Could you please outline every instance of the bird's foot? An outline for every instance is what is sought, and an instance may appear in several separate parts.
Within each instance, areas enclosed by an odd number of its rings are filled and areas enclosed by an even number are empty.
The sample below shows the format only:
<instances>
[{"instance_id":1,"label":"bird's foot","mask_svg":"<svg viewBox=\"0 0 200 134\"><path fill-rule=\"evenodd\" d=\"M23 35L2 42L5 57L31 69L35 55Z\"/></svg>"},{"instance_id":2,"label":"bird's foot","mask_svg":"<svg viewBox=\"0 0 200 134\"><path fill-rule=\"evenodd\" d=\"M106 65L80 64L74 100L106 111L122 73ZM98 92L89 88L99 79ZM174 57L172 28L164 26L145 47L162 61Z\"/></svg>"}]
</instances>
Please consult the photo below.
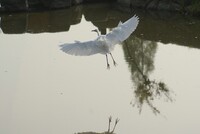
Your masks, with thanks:
<instances>
[{"instance_id":1,"label":"bird's foot","mask_svg":"<svg viewBox=\"0 0 200 134\"><path fill-rule=\"evenodd\" d=\"M109 122L113 121L112 120L112 116L109 117Z\"/></svg>"},{"instance_id":2,"label":"bird's foot","mask_svg":"<svg viewBox=\"0 0 200 134\"><path fill-rule=\"evenodd\" d=\"M110 65L108 63L107 65L107 69L110 69Z\"/></svg>"},{"instance_id":3,"label":"bird's foot","mask_svg":"<svg viewBox=\"0 0 200 134\"><path fill-rule=\"evenodd\" d=\"M116 125L119 121L118 117L115 121L115 123Z\"/></svg>"},{"instance_id":4,"label":"bird's foot","mask_svg":"<svg viewBox=\"0 0 200 134\"><path fill-rule=\"evenodd\" d=\"M118 65L114 60L113 62L114 66L117 66Z\"/></svg>"}]
</instances>

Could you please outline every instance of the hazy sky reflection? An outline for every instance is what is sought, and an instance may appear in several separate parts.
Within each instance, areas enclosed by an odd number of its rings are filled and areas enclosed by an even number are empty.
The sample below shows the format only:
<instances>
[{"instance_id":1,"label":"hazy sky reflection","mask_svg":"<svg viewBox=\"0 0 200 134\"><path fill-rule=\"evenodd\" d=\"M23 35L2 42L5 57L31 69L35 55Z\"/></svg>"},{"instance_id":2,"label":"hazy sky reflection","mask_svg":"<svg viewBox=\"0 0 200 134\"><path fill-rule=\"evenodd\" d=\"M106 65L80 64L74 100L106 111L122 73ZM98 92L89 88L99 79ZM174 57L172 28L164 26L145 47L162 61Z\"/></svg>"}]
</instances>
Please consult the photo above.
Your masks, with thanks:
<instances>
[{"instance_id":1,"label":"hazy sky reflection","mask_svg":"<svg viewBox=\"0 0 200 134\"><path fill-rule=\"evenodd\" d=\"M154 60L154 69L148 74L149 79L153 79L164 82L174 94L175 101L171 103L161 99L156 100L152 103L160 110L161 114L157 116L154 115L148 105L144 105L140 115L138 109L134 107L130 104L134 97L134 87L135 83L132 80L132 76L129 63L125 59L125 54L121 45L117 45L113 53L118 66L107 71L105 61L105 57L99 54L87 57L76 57L65 54L59 50L59 45L66 42L72 42L75 40L87 41L96 38L96 34L90 31L97 27L83 19L81 23L76 25L71 26L69 32L34 34L16 34L10 35L4 34L0 34L0 97L0 133L5 134L42 134L46 133L51 134L62 134L89 131L102 132L107 130L108 118L111 114L115 118L119 117L120 121L115 132L118 134L135 134L186 134L190 133L195 134L199 134L200 130L199 126L200 100L200 85L199 81L200 71L197 70L200 68L199 57L200 59L200 50L171 44L167 44L157 43Z\"/></svg>"}]
</instances>

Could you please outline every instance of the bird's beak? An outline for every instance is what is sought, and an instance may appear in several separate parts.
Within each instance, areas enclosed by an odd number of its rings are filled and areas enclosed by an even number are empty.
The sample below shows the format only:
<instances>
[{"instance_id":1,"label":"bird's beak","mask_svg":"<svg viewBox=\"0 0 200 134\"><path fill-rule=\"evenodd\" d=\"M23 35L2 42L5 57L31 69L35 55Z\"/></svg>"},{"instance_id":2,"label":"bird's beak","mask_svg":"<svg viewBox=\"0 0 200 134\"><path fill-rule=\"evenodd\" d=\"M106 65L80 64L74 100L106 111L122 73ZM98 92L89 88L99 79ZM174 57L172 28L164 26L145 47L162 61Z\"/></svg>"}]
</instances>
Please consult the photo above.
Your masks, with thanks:
<instances>
[{"instance_id":1,"label":"bird's beak","mask_svg":"<svg viewBox=\"0 0 200 134\"><path fill-rule=\"evenodd\" d=\"M92 32L96 32L98 30L95 29L93 30L90 31Z\"/></svg>"}]
</instances>

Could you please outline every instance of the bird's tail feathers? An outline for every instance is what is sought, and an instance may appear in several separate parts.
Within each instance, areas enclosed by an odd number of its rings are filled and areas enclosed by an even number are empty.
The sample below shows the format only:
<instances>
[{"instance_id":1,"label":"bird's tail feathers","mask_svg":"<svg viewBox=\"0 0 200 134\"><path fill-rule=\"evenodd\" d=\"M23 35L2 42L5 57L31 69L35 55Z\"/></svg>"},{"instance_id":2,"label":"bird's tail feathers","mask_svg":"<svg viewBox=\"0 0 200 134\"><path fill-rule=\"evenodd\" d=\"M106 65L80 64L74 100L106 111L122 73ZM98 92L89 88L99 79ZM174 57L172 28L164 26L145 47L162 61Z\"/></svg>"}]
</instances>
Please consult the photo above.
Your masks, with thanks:
<instances>
[{"instance_id":1,"label":"bird's tail feathers","mask_svg":"<svg viewBox=\"0 0 200 134\"><path fill-rule=\"evenodd\" d=\"M118 25L118 26L122 25L122 24L121 20Z\"/></svg>"},{"instance_id":2,"label":"bird's tail feathers","mask_svg":"<svg viewBox=\"0 0 200 134\"><path fill-rule=\"evenodd\" d=\"M82 42L76 40L73 42L77 43L81 43Z\"/></svg>"}]
</instances>

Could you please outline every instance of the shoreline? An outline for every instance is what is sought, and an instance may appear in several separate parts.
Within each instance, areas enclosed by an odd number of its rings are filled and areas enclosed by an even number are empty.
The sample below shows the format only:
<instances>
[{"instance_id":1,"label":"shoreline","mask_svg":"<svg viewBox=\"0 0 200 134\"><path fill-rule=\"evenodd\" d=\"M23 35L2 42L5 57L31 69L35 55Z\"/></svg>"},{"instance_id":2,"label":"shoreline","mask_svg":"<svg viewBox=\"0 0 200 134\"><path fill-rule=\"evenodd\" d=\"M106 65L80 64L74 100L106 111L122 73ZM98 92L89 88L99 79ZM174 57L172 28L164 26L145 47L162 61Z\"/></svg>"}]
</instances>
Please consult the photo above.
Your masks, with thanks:
<instances>
[{"instance_id":1,"label":"shoreline","mask_svg":"<svg viewBox=\"0 0 200 134\"><path fill-rule=\"evenodd\" d=\"M3 1L5 0L0 0L0 14L8 13L27 12L36 12L41 11L56 10L69 8L77 5L97 3L109 3L117 6L125 11L130 11L135 9L139 9L149 11L158 11L156 12L163 11L181 13L185 15L187 15L200 16L200 1L192 2L188 2L188 0L182 0L185 2L178 2L181 0L172 0L174 1L168 0L140 0L53 0L46 1L42 0L24 0L24 2L18 3L16 2L19 1L23 1L23 0L16 0L15 4L12 0L6 0L7 2ZM196 0L191 0L194 1Z\"/></svg>"}]
</instances>

